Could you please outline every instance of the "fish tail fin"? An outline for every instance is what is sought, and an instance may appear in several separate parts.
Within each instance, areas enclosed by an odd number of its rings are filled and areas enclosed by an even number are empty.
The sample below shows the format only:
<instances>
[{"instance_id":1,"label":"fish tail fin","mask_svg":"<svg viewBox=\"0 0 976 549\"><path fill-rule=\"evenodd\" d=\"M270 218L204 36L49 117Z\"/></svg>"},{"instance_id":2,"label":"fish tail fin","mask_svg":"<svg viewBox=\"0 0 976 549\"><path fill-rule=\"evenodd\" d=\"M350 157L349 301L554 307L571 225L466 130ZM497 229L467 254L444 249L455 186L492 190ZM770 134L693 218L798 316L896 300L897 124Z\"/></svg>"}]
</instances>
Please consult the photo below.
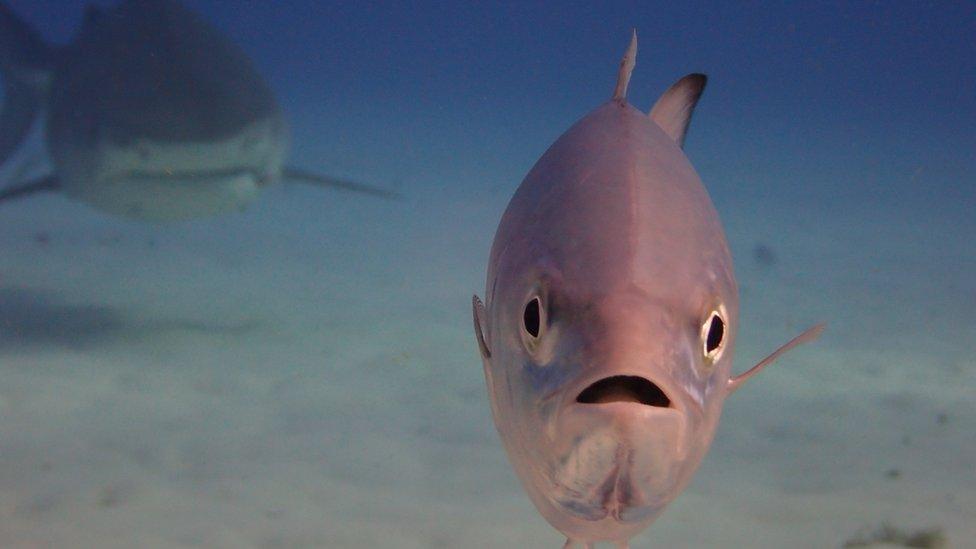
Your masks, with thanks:
<instances>
[{"instance_id":1,"label":"fish tail fin","mask_svg":"<svg viewBox=\"0 0 976 549\"><path fill-rule=\"evenodd\" d=\"M46 101L55 54L53 48L46 44L41 37L4 3L0 3L0 75L3 81L4 98L0 116L0 164L4 163L20 145Z\"/></svg>"}]
</instances>

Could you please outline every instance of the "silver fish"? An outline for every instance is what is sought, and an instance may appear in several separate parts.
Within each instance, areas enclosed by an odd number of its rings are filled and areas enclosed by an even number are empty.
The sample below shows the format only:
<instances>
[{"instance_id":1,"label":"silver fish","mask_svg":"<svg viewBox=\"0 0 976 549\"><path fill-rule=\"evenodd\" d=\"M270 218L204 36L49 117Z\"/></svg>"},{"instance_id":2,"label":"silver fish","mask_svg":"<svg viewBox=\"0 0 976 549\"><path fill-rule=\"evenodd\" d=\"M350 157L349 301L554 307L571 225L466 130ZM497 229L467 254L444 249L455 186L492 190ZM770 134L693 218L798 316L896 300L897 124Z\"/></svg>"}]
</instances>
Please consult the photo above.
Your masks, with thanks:
<instances>
[{"instance_id":1,"label":"silver fish","mask_svg":"<svg viewBox=\"0 0 976 549\"><path fill-rule=\"evenodd\" d=\"M627 103L626 92L636 56L636 32L624 57L612 99L577 122L550 147L521 183L500 221L488 262L486 300L473 299L474 323L495 424L519 479L542 516L567 537L566 547L606 540L627 548L630 539L649 525L685 489L711 445L726 396L788 349L819 336L824 325L812 327L742 375L732 377L733 350L738 327L738 293L729 249L717 214L702 183L681 149L693 110L705 86L706 76L694 73L679 80L657 102L647 115Z\"/></svg>"}]
</instances>

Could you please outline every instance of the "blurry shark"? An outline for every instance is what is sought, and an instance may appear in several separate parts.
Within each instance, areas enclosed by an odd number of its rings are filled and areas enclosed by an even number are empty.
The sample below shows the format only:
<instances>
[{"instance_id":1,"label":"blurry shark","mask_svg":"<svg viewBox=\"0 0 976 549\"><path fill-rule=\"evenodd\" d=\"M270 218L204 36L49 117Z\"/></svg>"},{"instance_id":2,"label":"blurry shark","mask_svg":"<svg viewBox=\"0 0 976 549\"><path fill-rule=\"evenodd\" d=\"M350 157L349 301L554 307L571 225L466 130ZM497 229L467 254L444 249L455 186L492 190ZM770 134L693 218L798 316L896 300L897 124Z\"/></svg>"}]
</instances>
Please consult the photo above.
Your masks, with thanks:
<instances>
[{"instance_id":1,"label":"blurry shark","mask_svg":"<svg viewBox=\"0 0 976 549\"><path fill-rule=\"evenodd\" d=\"M0 190L0 201L44 191L57 191L108 213L148 221L182 220L244 209L264 187L288 179L382 196L394 196L388 191L283 166L289 142L286 120L270 89L244 52L207 22L175 0L125 0L112 9L89 7L76 40L63 48L48 45L12 11L0 2L0 66L6 93L0 121L0 164L17 148L39 113L46 110L46 140L54 174Z\"/></svg>"},{"instance_id":2,"label":"blurry shark","mask_svg":"<svg viewBox=\"0 0 976 549\"><path fill-rule=\"evenodd\" d=\"M627 103L626 92L636 56L635 33L620 68L613 99L578 121L550 147L521 183L500 222L489 257L486 302L473 298L474 324L495 424L519 479L542 516L568 538L565 547L608 541L627 548L630 539L649 525L687 485L710 447L726 397L788 349L819 336L824 325L812 327L742 375L732 376L733 349L738 329L738 293L729 249L717 214L702 183L681 149L693 110L705 86L706 76L694 73L679 80L656 103L648 116Z\"/></svg>"}]
</instances>

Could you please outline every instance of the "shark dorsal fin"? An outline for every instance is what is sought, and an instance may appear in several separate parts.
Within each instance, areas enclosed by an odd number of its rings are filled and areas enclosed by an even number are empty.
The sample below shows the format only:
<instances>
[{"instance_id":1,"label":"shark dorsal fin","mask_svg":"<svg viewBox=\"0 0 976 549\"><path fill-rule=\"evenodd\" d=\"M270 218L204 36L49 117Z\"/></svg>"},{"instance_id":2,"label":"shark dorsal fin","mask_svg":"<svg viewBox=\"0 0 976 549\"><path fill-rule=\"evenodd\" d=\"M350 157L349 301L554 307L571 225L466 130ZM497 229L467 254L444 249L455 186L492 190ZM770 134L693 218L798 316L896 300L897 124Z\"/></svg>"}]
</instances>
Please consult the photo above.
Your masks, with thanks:
<instances>
[{"instance_id":1,"label":"shark dorsal fin","mask_svg":"<svg viewBox=\"0 0 976 549\"><path fill-rule=\"evenodd\" d=\"M668 89L658 100L650 111L650 117L682 148L686 136L692 113L706 85L707 77L703 74L693 73L682 78Z\"/></svg>"},{"instance_id":2,"label":"shark dorsal fin","mask_svg":"<svg viewBox=\"0 0 976 549\"><path fill-rule=\"evenodd\" d=\"M632 33L631 41L621 61L618 77L612 100L619 103L624 103L626 100L626 95L629 82L631 75L636 63L637 41L636 28Z\"/></svg>"}]
</instances>

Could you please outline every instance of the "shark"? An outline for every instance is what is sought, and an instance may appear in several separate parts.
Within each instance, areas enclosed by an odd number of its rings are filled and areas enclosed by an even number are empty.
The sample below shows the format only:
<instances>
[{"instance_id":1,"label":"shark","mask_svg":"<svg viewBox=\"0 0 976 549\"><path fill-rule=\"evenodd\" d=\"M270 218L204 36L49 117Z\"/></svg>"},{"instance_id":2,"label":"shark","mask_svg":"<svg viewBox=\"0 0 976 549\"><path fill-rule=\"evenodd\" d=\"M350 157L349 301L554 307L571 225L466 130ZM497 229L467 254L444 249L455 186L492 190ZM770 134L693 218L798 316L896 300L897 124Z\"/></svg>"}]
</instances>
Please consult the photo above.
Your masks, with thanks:
<instances>
[{"instance_id":1,"label":"shark","mask_svg":"<svg viewBox=\"0 0 976 549\"><path fill-rule=\"evenodd\" d=\"M636 60L636 31L621 63L612 99L573 124L539 159L516 190L499 223L489 257L485 300L472 297L474 328L495 425L519 480L540 514L567 538L564 547L610 542L625 549L633 537L650 525L689 483L713 441L726 397L788 350L819 337L825 325L811 327L742 374L732 374L733 352L737 335L739 300L731 254L717 213L702 182L682 150L690 119L707 81L701 73L681 78L645 113L627 103L626 92Z\"/></svg>"},{"instance_id":2,"label":"shark","mask_svg":"<svg viewBox=\"0 0 976 549\"><path fill-rule=\"evenodd\" d=\"M246 208L264 188L283 181L295 181L385 197L397 196L390 191L285 165L290 140L287 120L271 89L247 55L206 20L176 0L124 0L112 8L88 7L76 39L63 47L51 45L5 4L0 3L0 75L3 79L4 102L0 117L0 164L15 152L38 118L43 119L45 144L52 164L51 174L13 183L0 190L0 202L43 192L58 192L109 214L151 222L167 222L210 216Z\"/></svg>"}]
</instances>

